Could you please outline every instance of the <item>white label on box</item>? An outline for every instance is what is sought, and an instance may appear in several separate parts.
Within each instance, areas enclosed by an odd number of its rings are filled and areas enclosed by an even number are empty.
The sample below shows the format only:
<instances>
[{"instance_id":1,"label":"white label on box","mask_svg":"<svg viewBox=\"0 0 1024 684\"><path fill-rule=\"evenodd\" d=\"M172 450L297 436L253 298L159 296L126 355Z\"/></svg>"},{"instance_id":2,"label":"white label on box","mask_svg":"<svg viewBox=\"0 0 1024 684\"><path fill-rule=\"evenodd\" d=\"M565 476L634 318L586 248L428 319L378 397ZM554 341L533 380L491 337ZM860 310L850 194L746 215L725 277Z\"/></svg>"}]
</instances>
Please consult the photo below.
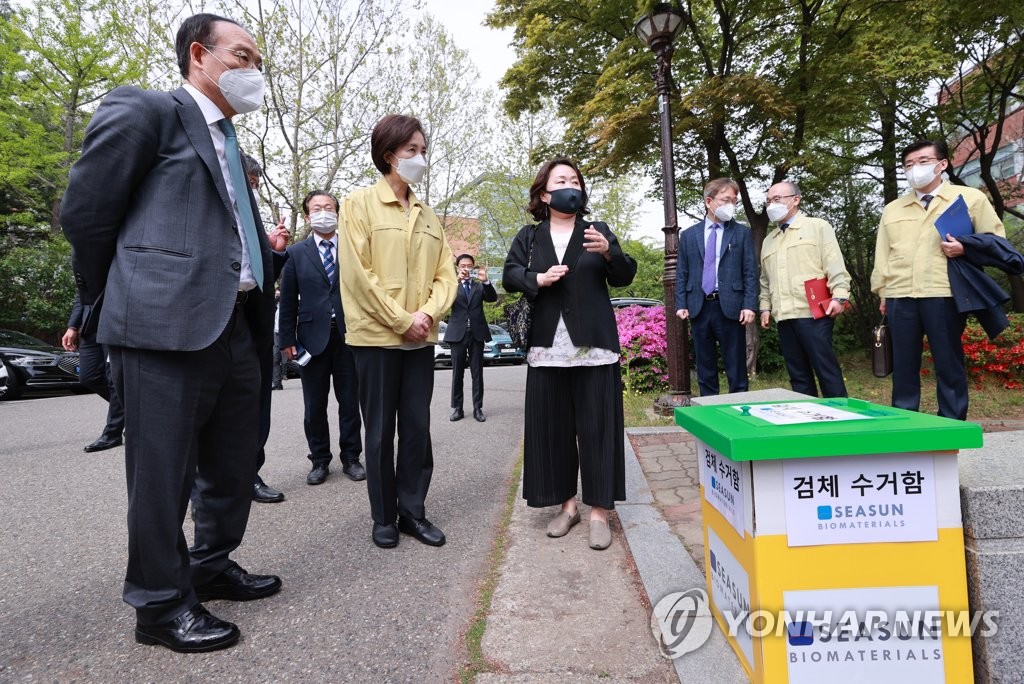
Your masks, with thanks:
<instances>
[{"instance_id":1,"label":"white label on box","mask_svg":"<svg viewBox=\"0 0 1024 684\"><path fill-rule=\"evenodd\" d=\"M727 519L737 531L741 538L744 536L744 509L747 485L745 475L746 469L743 465L728 458L701 442L697 442L700 473L700 482L703 487L706 500Z\"/></svg>"},{"instance_id":2,"label":"white label on box","mask_svg":"<svg viewBox=\"0 0 1024 684\"><path fill-rule=\"evenodd\" d=\"M854 456L834 458L790 459L783 461L786 524L789 546L892 542L937 541L937 523L933 458L932 454L896 454L883 456Z\"/></svg>"},{"instance_id":3,"label":"white label on box","mask_svg":"<svg viewBox=\"0 0 1024 684\"><path fill-rule=\"evenodd\" d=\"M743 406L734 406L736 410L761 419L776 425L786 425L871 419L871 417L827 405L808 402L791 402L765 405Z\"/></svg>"},{"instance_id":4,"label":"white label on box","mask_svg":"<svg viewBox=\"0 0 1024 684\"><path fill-rule=\"evenodd\" d=\"M937 586L882 587L784 592L785 615L791 616L784 627L789 684L905 684L916 683L941 684L945 682L942 624Z\"/></svg>"},{"instance_id":5,"label":"white label on box","mask_svg":"<svg viewBox=\"0 0 1024 684\"><path fill-rule=\"evenodd\" d=\"M712 602L718 611L733 616L750 613L750 590L748 573L712 529L708 527L708 545L709 553ZM752 637L748 630L741 628L736 631L735 638L747 661L747 665L752 668L754 662Z\"/></svg>"}]
</instances>

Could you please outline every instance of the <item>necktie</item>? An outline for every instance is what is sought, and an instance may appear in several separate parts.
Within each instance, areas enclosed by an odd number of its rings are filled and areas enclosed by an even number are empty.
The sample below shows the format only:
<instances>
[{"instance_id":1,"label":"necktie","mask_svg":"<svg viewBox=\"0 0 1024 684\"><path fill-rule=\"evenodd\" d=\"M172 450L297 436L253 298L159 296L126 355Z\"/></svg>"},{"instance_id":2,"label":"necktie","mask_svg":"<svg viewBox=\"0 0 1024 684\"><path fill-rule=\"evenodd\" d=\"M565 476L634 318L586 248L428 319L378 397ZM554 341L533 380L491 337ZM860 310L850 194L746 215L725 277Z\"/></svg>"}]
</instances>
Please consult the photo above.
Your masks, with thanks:
<instances>
[{"instance_id":1,"label":"necktie","mask_svg":"<svg viewBox=\"0 0 1024 684\"><path fill-rule=\"evenodd\" d=\"M783 233L788 228L790 224L789 223L785 223L780 225L780 229Z\"/></svg>"},{"instance_id":2,"label":"necktie","mask_svg":"<svg viewBox=\"0 0 1024 684\"><path fill-rule=\"evenodd\" d=\"M331 241L327 240L321 240L322 258L326 275L332 286L335 282L336 267L333 252L333 245Z\"/></svg>"},{"instance_id":3,"label":"necktie","mask_svg":"<svg viewBox=\"0 0 1024 684\"><path fill-rule=\"evenodd\" d=\"M221 119L218 124L225 136L225 155L231 177L230 181L233 187L238 213L241 221L252 272L258 288L262 289L264 276L262 254L248 193L248 183L242 169L235 129L229 119Z\"/></svg>"},{"instance_id":4,"label":"necktie","mask_svg":"<svg viewBox=\"0 0 1024 684\"><path fill-rule=\"evenodd\" d=\"M710 294L715 291L717 278L717 232L720 226L716 223L711 226L711 234L707 241L704 259L702 286L705 294Z\"/></svg>"},{"instance_id":5,"label":"necktie","mask_svg":"<svg viewBox=\"0 0 1024 684\"><path fill-rule=\"evenodd\" d=\"M927 209L934 196L926 194L921 197L921 201L925 209Z\"/></svg>"},{"instance_id":6,"label":"necktie","mask_svg":"<svg viewBox=\"0 0 1024 684\"><path fill-rule=\"evenodd\" d=\"M467 301L470 299L470 282L467 280L463 282L463 287L464 291Z\"/></svg>"}]
</instances>

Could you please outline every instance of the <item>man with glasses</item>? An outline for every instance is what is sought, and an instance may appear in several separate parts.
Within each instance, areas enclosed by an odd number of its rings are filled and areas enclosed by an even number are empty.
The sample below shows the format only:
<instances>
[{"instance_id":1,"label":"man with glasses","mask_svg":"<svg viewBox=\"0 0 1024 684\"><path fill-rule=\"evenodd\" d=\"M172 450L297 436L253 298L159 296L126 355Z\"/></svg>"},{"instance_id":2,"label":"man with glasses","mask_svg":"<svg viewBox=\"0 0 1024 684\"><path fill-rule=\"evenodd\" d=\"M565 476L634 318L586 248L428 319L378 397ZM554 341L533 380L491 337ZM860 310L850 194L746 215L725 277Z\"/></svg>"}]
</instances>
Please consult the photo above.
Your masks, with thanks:
<instances>
[{"instance_id":1,"label":"man with glasses","mask_svg":"<svg viewBox=\"0 0 1024 684\"><path fill-rule=\"evenodd\" d=\"M252 502L259 434L261 359L269 357L272 342L275 260L242 168L233 117L262 107L263 93L260 52L251 34L231 19L201 13L184 20L174 42L184 85L170 93L119 87L106 96L88 126L80 159L72 168L61 211L62 225L72 248L76 282L84 305L94 304L103 292L97 340L108 347L115 384L125 410L125 448L128 497L128 562L122 597L136 609L135 640L181 652L204 652L231 646L239 640L239 627L210 614L201 601L262 599L281 589L278 576L249 574L229 558L243 538ZM193 484L196 488L194 545L189 550L182 526Z\"/></svg>"},{"instance_id":2,"label":"man with glasses","mask_svg":"<svg viewBox=\"0 0 1024 684\"><path fill-rule=\"evenodd\" d=\"M748 390L748 378L746 366L746 325L753 324L757 299L757 277L752 234L749 227L735 220L739 187L733 179L719 178L708 183L704 190L704 207L707 214L702 221L680 232L676 284L676 315L681 319L691 321L697 378L701 396L717 395L719 391L718 352L720 348L730 392L743 392Z\"/></svg>"},{"instance_id":3,"label":"man with glasses","mask_svg":"<svg viewBox=\"0 0 1024 684\"><path fill-rule=\"evenodd\" d=\"M911 190L884 207L877 235L871 288L881 299L880 310L887 318L893 345L892 405L917 412L920 404L920 372L923 338L927 337L934 362L937 385L938 415L965 421L968 411L968 387L961 339L966 320L957 310L949 283L947 261L963 255L963 245L949 234L940 236L934 222L961 196L967 207L974 232L1005 236L1002 224L985 195L977 189L949 184L941 175L948 166L948 149L945 142L924 140L913 143L903 150L901 160Z\"/></svg>"},{"instance_id":4,"label":"man with glasses","mask_svg":"<svg viewBox=\"0 0 1024 684\"><path fill-rule=\"evenodd\" d=\"M818 397L818 384L823 397L846 397L847 393L841 370L833 348L834 319L842 312L849 296L850 280L834 229L827 221L807 216L799 209L801 194L796 182L786 181L774 185L768 190L766 209L769 219L778 224L778 229L769 233L762 244L759 305L761 328L767 329L773 316L777 320L780 346L793 391ZM830 296L816 312L812 310L804 285L806 281L825 278Z\"/></svg>"}]
</instances>

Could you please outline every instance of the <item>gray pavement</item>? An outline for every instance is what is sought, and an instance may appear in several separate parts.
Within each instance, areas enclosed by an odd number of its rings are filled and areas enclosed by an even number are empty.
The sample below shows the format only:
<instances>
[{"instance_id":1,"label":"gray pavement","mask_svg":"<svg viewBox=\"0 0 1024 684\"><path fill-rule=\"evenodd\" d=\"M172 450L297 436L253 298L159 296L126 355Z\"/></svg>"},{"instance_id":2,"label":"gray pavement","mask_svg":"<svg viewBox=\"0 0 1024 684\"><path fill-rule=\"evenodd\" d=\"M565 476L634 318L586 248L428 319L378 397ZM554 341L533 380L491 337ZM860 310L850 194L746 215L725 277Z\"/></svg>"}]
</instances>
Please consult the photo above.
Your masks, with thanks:
<instances>
[{"instance_id":1,"label":"gray pavement","mask_svg":"<svg viewBox=\"0 0 1024 684\"><path fill-rule=\"evenodd\" d=\"M382 550L372 546L365 485L348 481L336 466L324 485L308 487L299 380L289 380L274 396L274 421L263 479L287 494L282 504L254 504L246 539L234 557L249 571L282 575L285 588L276 596L250 603L210 602L207 607L242 628L242 642L227 651L187 656L132 641L133 613L120 599L126 551L123 449L88 455L81 451L101 430L106 405L95 396L56 396L0 404L0 495L8 504L2 527L4 556L0 563L0 681L113 682L137 681L314 682L453 682L467 657L461 638L471 622L521 443L525 366L485 369L487 423L449 422L450 370L436 371L432 416L435 469L426 512L448 534L448 545L436 550L403 536L398 549ZM739 668L718 632L700 651L671 662L661 656L650 629L650 601L704 583L684 544L699 558L700 536L693 537L692 483L668 476L673 469L687 469L685 448L658 449L686 435L671 428L653 431L636 451L627 440L627 501L612 518L613 546L602 553L587 548L587 518L563 539L548 539L544 532L552 509L528 509L517 495L481 648L489 670L475 680L482 683L558 682L734 682ZM668 494L668 485L686 499L677 504Z\"/></svg>"},{"instance_id":2,"label":"gray pavement","mask_svg":"<svg viewBox=\"0 0 1024 684\"><path fill-rule=\"evenodd\" d=\"M446 547L429 548L404 535L398 549L382 550L372 545L365 484L351 482L335 467L326 483L315 487L304 484L309 466L302 429L302 401L299 380L287 380L284 391L274 392L273 425L263 479L286 492L287 500L279 504L254 504L246 538L234 558L251 572L280 574L285 585L279 595L250 603L210 602L213 612L240 625L243 636L237 647L211 654L179 655L161 648L136 645L132 637L134 615L120 597L126 554L123 448L87 455L80 449L100 434L106 404L96 396L59 396L0 403L0 500L5 501L0 568L0 681L110 682L143 681L306 682L335 681L450 681L461 660L458 637L468 625L521 440L524 367L485 369L487 423L448 422L450 371L437 371L432 414L435 469L427 506L427 515L449 535Z\"/></svg>"}]
</instances>

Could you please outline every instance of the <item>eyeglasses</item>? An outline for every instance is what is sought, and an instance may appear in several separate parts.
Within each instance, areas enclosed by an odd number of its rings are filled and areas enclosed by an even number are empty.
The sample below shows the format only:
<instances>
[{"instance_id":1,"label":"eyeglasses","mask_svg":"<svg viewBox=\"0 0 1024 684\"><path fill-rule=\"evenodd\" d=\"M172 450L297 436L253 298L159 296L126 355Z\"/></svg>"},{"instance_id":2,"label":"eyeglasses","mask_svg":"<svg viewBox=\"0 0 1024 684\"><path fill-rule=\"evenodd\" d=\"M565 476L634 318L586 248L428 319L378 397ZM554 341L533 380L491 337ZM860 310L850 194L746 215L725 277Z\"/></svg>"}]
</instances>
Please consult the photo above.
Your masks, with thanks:
<instances>
[{"instance_id":1,"label":"eyeglasses","mask_svg":"<svg viewBox=\"0 0 1024 684\"><path fill-rule=\"evenodd\" d=\"M902 165L905 170L910 169L917 165L929 165L937 163L939 160L935 158L927 157L919 159L910 161L908 161Z\"/></svg>"},{"instance_id":2,"label":"eyeglasses","mask_svg":"<svg viewBox=\"0 0 1024 684\"><path fill-rule=\"evenodd\" d=\"M788 194L790 195L773 196L766 198L766 204L775 203L783 199L791 198L798 196L795 194Z\"/></svg>"},{"instance_id":3,"label":"eyeglasses","mask_svg":"<svg viewBox=\"0 0 1024 684\"><path fill-rule=\"evenodd\" d=\"M227 51L236 57L243 68L248 69L254 68L261 72L263 71L263 64L262 59L256 59L248 52L244 50L237 50L215 45L202 45L208 49L219 49Z\"/></svg>"}]
</instances>

